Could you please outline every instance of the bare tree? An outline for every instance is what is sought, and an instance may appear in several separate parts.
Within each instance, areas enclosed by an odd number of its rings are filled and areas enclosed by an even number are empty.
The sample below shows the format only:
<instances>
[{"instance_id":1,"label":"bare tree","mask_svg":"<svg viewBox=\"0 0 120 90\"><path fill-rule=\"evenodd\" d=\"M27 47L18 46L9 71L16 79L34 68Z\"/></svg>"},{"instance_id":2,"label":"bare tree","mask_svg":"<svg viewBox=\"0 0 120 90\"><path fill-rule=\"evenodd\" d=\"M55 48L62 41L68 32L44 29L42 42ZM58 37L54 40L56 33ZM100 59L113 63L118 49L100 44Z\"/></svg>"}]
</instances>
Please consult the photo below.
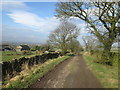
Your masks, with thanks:
<instances>
[{"instance_id":1,"label":"bare tree","mask_svg":"<svg viewBox=\"0 0 120 90\"><path fill-rule=\"evenodd\" d=\"M86 37L82 37L83 42L84 40L85 47L85 51L89 51L88 50L89 44L88 46L89 41L84 38Z\"/></svg>"},{"instance_id":2,"label":"bare tree","mask_svg":"<svg viewBox=\"0 0 120 90\"><path fill-rule=\"evenodd\" d=\"M65 54L67 50L68 46L67 48L67 43L74 38L77 38L79 34L79 30L80 30L76 25L72 23L67 21L65 21L61 22L61 23L53 32L52 31L49 37L49 42L55 45L59 46L62 51L63 54Z\"/></svg>"},{"instance_id":3,"label":"bare tree","mask_svg":"<svg viewBox=\"0 0 120 90\"><path fill-rule=\"evenodd\" d=\"M72 53L76 54L80 54L80 50L81 52L83 50L82 46L81 46L79 41L76 39L72 39L68 44L69 49Z\"/></svg>"},{"instance_id":4,"label":"bare tree","mask_svg":"<svg viewBox=\"0 0 120 90\"><path fill-rule=\"evenodd\" d=\"M119 31L119 28L118 23L120 23L120 15L119 11L120 11L119 5L120 7L120 2L86 2L88 3L84 2L61 2L56 4L57 8L56 10L57 14L57 17L75 17L79 18L87 23L92 34L94 34L98 39L104 46L104 52L103 50L102 60L106 60L105 61L110 59L110 53L111 47Z\"/></svg>"},{"instance_id":5,"label":"bare tree","mask_svg":"<svg viewBox=\"0 0 120 90\"><path fill-rule=\"evenodd\" d=\"M101 43L99 42L97 38L96 38L92 35L88 36L83 36L82 38L84 42L85 46L85 51L89 51L90 53L94 53L90 51L92 51L99 50L100 46L102 47Z\"/></svg>"}]
</instances>

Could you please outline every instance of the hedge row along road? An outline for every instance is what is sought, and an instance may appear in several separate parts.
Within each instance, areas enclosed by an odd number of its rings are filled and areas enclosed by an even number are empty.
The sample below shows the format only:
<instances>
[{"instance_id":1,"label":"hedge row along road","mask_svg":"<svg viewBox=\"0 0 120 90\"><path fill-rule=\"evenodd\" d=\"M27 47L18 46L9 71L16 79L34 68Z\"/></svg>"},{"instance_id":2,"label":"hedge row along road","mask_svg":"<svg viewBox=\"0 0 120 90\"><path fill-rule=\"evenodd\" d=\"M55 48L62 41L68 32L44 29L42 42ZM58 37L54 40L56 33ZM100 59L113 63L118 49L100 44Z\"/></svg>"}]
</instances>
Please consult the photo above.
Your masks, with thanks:
<instances>
[{"instance_id":1,"label":"hedge row along road","mask_svg":"<svg viewBox=\"0 0 120 90\"><path fill-rule=\"evenodd\" d=\"M96 77L91 71L86 64L82 56L75 56L72 58L67 60L60 64L56 67L50 72L44 76L45 77L39 79L34 83L30 86L28 87L31 88L102 88L102 86L98 79Z\"/></svg>"}]
</instances>

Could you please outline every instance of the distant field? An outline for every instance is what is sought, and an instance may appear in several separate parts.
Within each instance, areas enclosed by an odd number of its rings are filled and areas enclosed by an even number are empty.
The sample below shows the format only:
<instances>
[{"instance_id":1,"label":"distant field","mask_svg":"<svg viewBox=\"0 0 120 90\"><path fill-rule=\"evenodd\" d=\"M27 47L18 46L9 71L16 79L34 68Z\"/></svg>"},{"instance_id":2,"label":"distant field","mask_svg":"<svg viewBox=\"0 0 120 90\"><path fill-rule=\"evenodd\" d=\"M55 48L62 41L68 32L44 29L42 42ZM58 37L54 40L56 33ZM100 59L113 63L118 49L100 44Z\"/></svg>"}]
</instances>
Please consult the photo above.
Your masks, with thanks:
<instances>
[{"instance_id":1,"label":"distant field","mask_svg":"<svg viewBox=\"0 0 120 90\"><path fill-rule=\"evenodd\" d=\"M25 57L36 55L36 53L34 52L28 52L31 54L24 54L24 52L20 52L10 51L2 51L2 62L9 61L11 61L18 58L26 56Z\"/></svg>"}]
</instances>

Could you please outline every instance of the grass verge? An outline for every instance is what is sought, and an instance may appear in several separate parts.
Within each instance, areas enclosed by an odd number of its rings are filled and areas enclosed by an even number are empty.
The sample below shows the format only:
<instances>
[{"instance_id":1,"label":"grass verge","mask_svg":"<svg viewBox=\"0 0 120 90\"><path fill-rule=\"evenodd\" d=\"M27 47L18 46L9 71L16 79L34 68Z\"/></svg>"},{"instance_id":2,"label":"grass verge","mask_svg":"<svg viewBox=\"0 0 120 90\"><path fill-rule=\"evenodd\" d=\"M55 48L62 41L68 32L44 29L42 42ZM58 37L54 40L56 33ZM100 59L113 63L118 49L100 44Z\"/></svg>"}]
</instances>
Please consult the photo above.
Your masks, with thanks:
<instances>
[{"instance_id":1,"label":"grass verge","mask_svg":"<svg viewBox=\"0 0 120 90\"><path fill-rule=\"evenodd\" d=\"M30 86L28 85L30 85L35 81L40 78L44 76L42 75L44 75L51 70L57 65L63 61L69 58L71 56L63 56L61 57L60 57L56 59L49 60L41 65L34 68L28 72L27 71L27 75L23 74L25 75L22 74L18 76L15 76L18 78L13 80L15 81L12 80L8 81L4 82L7 84L3 85L3 88L26 88Z\"/></svg>"},{"instance_id":2,"label":"grass verge","mask_svg":"<svg viewBox=\"0 0 120 90\"><path fill-rule=\"evenodd\" d=\"M88 55L85 55L83 56L86 61L88 65L92 70L93 72L101 82L101 84L102 84L104 88L118 88L118 66L117 65L115 66L111 66L99 64L94 62L94 58L93 57Z\"/></svg>"}]
</instances>

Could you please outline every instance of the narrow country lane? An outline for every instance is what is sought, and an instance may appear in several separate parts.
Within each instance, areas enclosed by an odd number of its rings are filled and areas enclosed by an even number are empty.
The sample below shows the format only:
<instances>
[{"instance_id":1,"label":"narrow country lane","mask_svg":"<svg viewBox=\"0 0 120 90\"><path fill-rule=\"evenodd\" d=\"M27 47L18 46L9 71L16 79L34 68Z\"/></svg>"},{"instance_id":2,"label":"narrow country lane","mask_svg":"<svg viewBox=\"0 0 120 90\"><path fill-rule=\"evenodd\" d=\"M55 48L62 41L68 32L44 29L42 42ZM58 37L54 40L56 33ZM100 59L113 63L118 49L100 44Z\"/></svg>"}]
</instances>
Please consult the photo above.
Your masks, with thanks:
<instances>
[{"instance_id":1,"label":"narrow country lane","mask_svg":"<svg viewBox=\"0 0 120 90\"><path fill-rule=\"evenodd\" d=\"M65 61L56 67L50 72L41 79L38 79L35 83L30 86L30 88L102 88L102 86L99 81L96 77L90 70L86 64L82 56L74 56L74 57Z\"/></svg>"}]
</instances>

